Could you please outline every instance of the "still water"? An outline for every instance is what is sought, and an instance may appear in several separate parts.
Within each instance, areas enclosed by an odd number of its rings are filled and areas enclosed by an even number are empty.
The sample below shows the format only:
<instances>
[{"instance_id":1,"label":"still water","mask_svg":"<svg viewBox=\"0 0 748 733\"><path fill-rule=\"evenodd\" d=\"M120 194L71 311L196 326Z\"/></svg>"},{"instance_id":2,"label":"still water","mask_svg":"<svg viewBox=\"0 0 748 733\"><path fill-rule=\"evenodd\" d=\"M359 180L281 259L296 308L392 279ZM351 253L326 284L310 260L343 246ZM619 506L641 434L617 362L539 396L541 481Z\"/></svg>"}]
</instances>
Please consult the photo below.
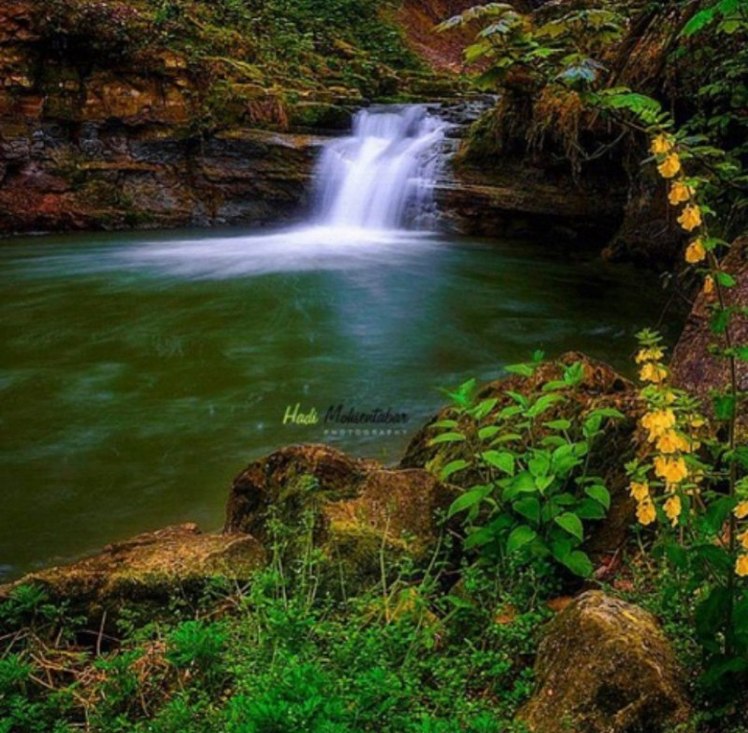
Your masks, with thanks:
<instances>
[{"instance_id":1,"label":"still water","mask_svg":"<svg viewBox=\"0 0 748 733\"><path fill-rule=\"evenodd\" d=\"M92 234L11 240L0 243L0 400L0 577L10 578L35 567L75 557L115 540L171 523L192 520L209 530L220 527L231 478L251 460L290 442L328 441L352 453L396 461L409 437L444 401L437 389L475 376L485 381L499 376L504 364L523 360L537 347L552 355L574 348L602 357L628 373L636 330L657 321L665 301L656 279L631 269L553 255L525 243L458 240L437 235L316 228L250 237L247 233ZM408 414L404 435L324 434L324 425L283 425L284 412L299 403L305 413L315 408L322 418L331 404L363 411L379 409Z\"/></svg>"}]
</instances>

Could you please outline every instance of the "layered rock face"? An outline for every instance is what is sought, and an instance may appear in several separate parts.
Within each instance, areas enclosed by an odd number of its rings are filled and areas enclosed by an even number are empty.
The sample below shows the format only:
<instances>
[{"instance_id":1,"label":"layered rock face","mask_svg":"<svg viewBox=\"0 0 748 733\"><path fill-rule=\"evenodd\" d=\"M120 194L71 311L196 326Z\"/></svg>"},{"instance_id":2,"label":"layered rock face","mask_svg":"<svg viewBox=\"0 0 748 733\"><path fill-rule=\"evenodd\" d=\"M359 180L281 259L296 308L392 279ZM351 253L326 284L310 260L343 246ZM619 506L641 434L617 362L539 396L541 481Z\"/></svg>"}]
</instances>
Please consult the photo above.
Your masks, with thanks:
<instances>
[{"instance_id":1,"label":"layered rock face","mask_svg":"<svg viewBox=\"0 0 748 733\"><path fill-rule=\"evenodd\" d=\"M82 41L68 31L59 34L45 25L44 4L30 0L12 0L0 10L0 232L14 232L94 228L163 227L241 223L256 225L286 220L302 211L320 137L283 134L284 129L347 128L352 107L337 105L334 90L313 101L301 100L290 110L275 93L257 84L232 82L206 84L199 76L203 72L178 53L159 48L115 56L117 39L107 39L112 56L77 47Z\"/></svg>"}]
</instances>

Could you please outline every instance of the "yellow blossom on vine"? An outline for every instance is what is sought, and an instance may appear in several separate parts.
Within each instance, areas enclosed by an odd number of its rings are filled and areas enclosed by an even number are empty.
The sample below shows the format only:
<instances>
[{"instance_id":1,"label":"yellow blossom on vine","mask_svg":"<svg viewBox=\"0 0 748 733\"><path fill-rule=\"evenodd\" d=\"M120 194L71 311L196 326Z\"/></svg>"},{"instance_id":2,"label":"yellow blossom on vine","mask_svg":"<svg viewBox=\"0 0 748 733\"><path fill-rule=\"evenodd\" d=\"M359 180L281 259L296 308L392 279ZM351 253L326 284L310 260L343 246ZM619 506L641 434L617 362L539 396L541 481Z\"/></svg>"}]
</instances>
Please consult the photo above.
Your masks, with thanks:
<instances>
[{"instance_id":1,"label":"yellow blossom on vine","mask_svg":"<svg viewBox=\"0 0 748 733\"><path fill-rule=\"evenodd\" d=\"M668 498L664 504L663 508L667 517L671 521L671 525L675 526L680 516L682 509L682 505L680 497L677 495L673 495Z\"/></svg>"},{"instance_id":2,"label":"yellow blossom on vine","mask_svg":"<svg viewBox=\"0 0 748 733\"><path fill-rule=\"evenodd\" d=\"M693 415L690 420L689 423L692 428L697 429L704 426L705 422L704 418L700 415Z\"/></svg>"},{"instance_id":3,"label":"yellow blossom on vine","mask_svg":"<svg viewBox=\"0 0 748 733\"><path fill-rule=\"evenodd\" d=\"M714 289L714 280L710 274L704 280L703 292L707 295L713 293Z\"/></svg>"},{"instance_id":4,"label":"yellow blossom on vine","mask_svg":"<svg viewBox=\"0 0 748 733\"><path fill-rule=\"evenodd\" d=\"M694 264L703 261L707 254L701 239L697 239L690 243L685 252L685 259L690 264Z\"/></svg>"},{"instance_id":5,"label":"yellow blossom on vine","mask_svg":"<svg viewBox=\"0 0 748 733\"><path fill-rule=\"evenodd\" d=\"M692 231L702 224L702 220L701 211L699 207L695 205L689 205L684 208L682 213L677 220L678 222L685 231Z\"/></svg>"},{"instance_id":6,"label":"yellow blossom on vine","mask_svg":"<svg viewBox=\"0 0 748 733\"><path fill-rule=\"evenodd\" d=\"M657 456L654 460L654 467L656 475L670 484L677 484L684 480L688 475L688 469L684 460L681 456L673 457Z\"/></svg>"},{"instance_id":7,"label":"yellow blossom on vine","mask_svg":"<svg viewBox=\"0 0 748 733\"><path fill-rule=\"evenodd\" d=\"M657 155L669 153L672 149L672 142L665 134L659 134L651 141L650 149L653 154Z\"/></svg>"},{"instance_id":8,"label":"yellow blossom on vine","mask_svg":"<svg viewBox=\"0 0 748 733\"><path fill-rule=\"evenodd\" d=\"M748 517L748 501L742 501L734 508L733 512L736 518L741 519Z\"/></svg>"},{"instance_id":9,"label":"yellow blossom on vine","mask_svg":"<svg viewBox=\"0 0 748 733\"><path fill-rule=\"evenodd\" d=\"M677 154L678 153L671 153L656 167L663 178L670 179L677 175L681 169L681 162Z\"/></svg>"},{"instance_id":10,"label":"yellow blossom on vine","mask_svg":"<svg viewBox=\"0 0 748 733\"><path fill-rule=\"evenodd\" d=\"M650 499L650 491L648 483L636 482L632 482L630 485L630 493L635 500L640 503Z\"/></svg>"},{"instance_id":11,"label":"yellow blossom on vine","mask_svg":"<svg viewBox=\"0 0 748 733\"><path fill-rule=\"evenodd\" d=\"M738 558L736 562L736 574L742 577L748 575L748 554L741 554Z\"/></svg>"},{"instance_id":12,"label":"yellow blossom on vine","mask_svg":"<svg viewBox=\"0 0 748 733\"><path fill-rule=\"evenodd\" d=\"M658 361L662 359L664 355L663 349L659 347L643 348L638 352L635 358L636 363L640 364L649 361Z\"/></svg>"},{"instance_id":13,"label":"yellow blossom on vine","mask_svg":"<svg viewBox=\"0 0 748 733\"><path fill-rule=\"evenodd\" d=\"M647 363L642 366L639 375L641 380L655 383L659 383L665 380L668 375L667 369L662 365L655 363Z\"/></svg>"},{"instance_id":14,"label":"yellow blossom on vine","mask_svg":"<svg viewBox=\"0 0 748 733\"><path fill-rule=\"evenodd\" d=\"M672 409L666 408L667 409L658 410L645 414L641 420L641 425L649 431L649 439L652 443L660 436L675 426L676 422L675 414Z\"/></svg>"},{"instance_id":15,"label":"yellow blossom on vine","mask_svg":"<svg viewBox=\"0 0 748 733\"><path fill-rule=\"evenodd\" d=\"M689 452L691 448L690 442L681 435L671 430L658 437L657 446L657 450L662 453L667 454L671 454L679 452Z\"/></svg>"},{"instance_id":16,"label":"yellow blossom on vine","mask_svg":"<svg viewBox=\"0 0 748 733\"><path fill-rule=\"evenodd\" d=\"M744 549L748 549L748 530L738 534L737 538L741 545Z\"/></svg>"},{"instance_id":17,"label":"yellow blossom on vine","mask_svg":"<svg viewBox=\"0 0 748 733\"><path fill-rule=\"evenodd\" d=\"M671 186L668 197L670 204L674 206L687 201L694 195L694 189L680 181L675 181Z\"/></svg>"},{"instance_id":18,"label":"yellow blossom on vine","mask_svg":"<svg viewBox=\"0 0 748 733\"><path fill-rule=\"evenodd\" d=\"M645 526L650 524L656 520L656 513L655 506L650 499L640 502L637 508L637 518L640 523Z\"/></svg>"}]
</instances>

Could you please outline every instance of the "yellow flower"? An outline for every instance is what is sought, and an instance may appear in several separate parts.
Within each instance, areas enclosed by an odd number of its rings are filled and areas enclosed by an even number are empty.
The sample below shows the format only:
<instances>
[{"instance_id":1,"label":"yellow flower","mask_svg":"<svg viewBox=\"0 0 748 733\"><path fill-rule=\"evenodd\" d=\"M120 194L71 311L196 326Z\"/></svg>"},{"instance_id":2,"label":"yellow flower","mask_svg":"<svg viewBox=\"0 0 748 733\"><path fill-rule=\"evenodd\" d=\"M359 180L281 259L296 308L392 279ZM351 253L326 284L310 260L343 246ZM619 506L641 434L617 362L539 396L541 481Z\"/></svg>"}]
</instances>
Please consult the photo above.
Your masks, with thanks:
<instances>
[{"instance_id":1,"label":"yellow flower","mask_svg":"<svg viewBox=\"0 0 748 733\"><path fill-rule=\"evenodd\" d=\"M652 140L650 147L651 152L656 155L669 153L672 148L671 140L663 134L660 134Z\"/></svg>"},{"instance_id":2,"label":"yellow flower","mask_svg":"<svg viewBox=\"0 0 748 733\"><path fill-rule=\"evenodd\" d=\"M647 363L642 366L639 375L641 380L655 383L659 383L665 380L668 375L667 369L661 365L654 363Z\"/></svg>"},{"instance_id":3,"label":"yellow flower","mask_svg":"<svg viewBox=\"0 0 748 733\"><path fill-rule=\"evenodd\" d=\"M662 177L667 179L672 178L681 170L681 163L677 153L669 153L665 159L656 167Z\"/></svg>"},{"instance_id":4,"label":"yellow flower","mask_svg":"<svg viewBox=\"0 0 748 733\"><path fill-rule=\"evenodd\" d=\"M708 295L714 292L714 280L710 274L705 279L703 289L704 294Z\"/></svg>"},{"instance_id":5,"label":"yellow flower","mask_svg":"<svg viewBox=\"0 0 748 733\"><path fill-rule=\"evenodd\" d=\"M744 549L748 549L748 531L743 531L745 532L740 533L737 538L741 545Z\"/></svg>"},{"instance_id":6,"label":"yellow flower","mask_svg":"<svg viewBox=\"0 0 748 733\"><path fill-rule=\"evenodd\" d=\"M630 485L630 493L635 500L640 503L650 499L650 491L648 483L632 482Z\"/></svg>"},{"instance_id":7,"label":"yellow flower","mask_svg":"<svg viewBox=\"0 0 748 733\"><path fill-rule=\"evenodd\" d=\"M636 363L640 364L649 361L658 361L662 359L664 355L663 349L659 347L654 347L650 348L642 348L637 354L635 358Z\"/></svg>"},{"instance_id":8,"label":"yellow flower","mask_svg":"<svg viewBox=\"0 0 748 733\"><path fill-rule=\"evenodd\" d=\"M656 475L670 484L677 484L684 480L688 475L688 470L684 459L680 456L674 457L657 456L654 460L654 467Z\"/></svg>"},{"instance_id":9,"label":"yellow flower","mask_svg":"<svg viewBox=\"0 0 748 733\"><path fill-rule=\"evenodd\" d=\"M691 417L689 425L693 428L697 429L704 426L705 422L704 418L700 415L695 415Z\"/></svg>"},{"instance_id":10,"label":"yellow flower","mask_svg":"<svg viewBox=\"0 0 748 733\"><path fill-rule=\"evenodd\" d=\"M689 452L691 447L689 441L674 431L668 431L659 437L657 444L657 450L662 453L667 454L671 454L679 452Z\"/></svg>"},{"instance_id":11,"label":"yellow flower","mask_svg":"<svg viewBox=\"0 0 748 733\"><path fill-rule=\"evenodd\" d=\"M748 554L741 554L738 558L736 562L736 574L742 577L748 575Z\"/></svg>"},{"instance_id":12,"label":"yellow flower","mask_svg":"<svg viewBox=\"0 0 748 733\"><path fill-rule=\"evenodd\" d=\"M734 508L733 512L736 518L741 519L748 517L748 501L742 501Z\"/></svg>"},{"instance_id":13,"label":"yellow flower","mask_svg":"<svg viewBox=\"0 0 748 733\"><path fill-rule=\"evenodd\" d=\"M654 442L657 438L675 426L676 422L675 412L668 408L666 409L658 410L645 414L641 420L641 425L649 431L649 438L650 442Z\"/></svg>"},{"instance_id":14,"label":"yellow flower","mask_svg":"<svg viewBox=\"0 0 748 733\"><path fill-rule=\"evenodd\" d=\"M689 186L680 181L675 181L671 186L668 198L671 205L676 206L689 200L694 193L694 190Z\"/></svg>"},{"instance_id":15,"label":"yellow flower","mask_svg":"<svg viewBox=\"0 0 748 733\"><path fill-rule=\"evenodd\" d=\"M689 205L684 208L682 213L677 220L678 222L685 231L692 231L701 225L702 221L701 211L699 207L695 205Z\"/></svg>"},{"instance_id":16,"label":"yellow flower","mask_svg":"<svg viewBox=\"0 0 748 733\"><path fill-rule=\"evenodd\" d=\"M655 507L651 500L646 500L638 504L637 511L637 518L640 523L645 526L650 524L656 520L656 512Z\"/></svg>"},{"instance_id":17,"label":"yellow flower","mask_svg":"<svg viewBox=\"0 0 748 733\"><path fill-rule=\"evenodd\" d=\"M676 525L682 510L681 498L675 494L667 499L663 506L665 513L673 526Z\"/></svg>"},{"instance_id":18,"label":"yellow flower","mask_svg":"<svg viewBox=\"0 0 748 733\"><path fill-rule=\"evenodd\" d=\"M703 261L706 256L706 251L701 240L702 239L697 239L690 243L685 252L685 258L688 263L693 264Z\"/></svg>"}]
</instances>

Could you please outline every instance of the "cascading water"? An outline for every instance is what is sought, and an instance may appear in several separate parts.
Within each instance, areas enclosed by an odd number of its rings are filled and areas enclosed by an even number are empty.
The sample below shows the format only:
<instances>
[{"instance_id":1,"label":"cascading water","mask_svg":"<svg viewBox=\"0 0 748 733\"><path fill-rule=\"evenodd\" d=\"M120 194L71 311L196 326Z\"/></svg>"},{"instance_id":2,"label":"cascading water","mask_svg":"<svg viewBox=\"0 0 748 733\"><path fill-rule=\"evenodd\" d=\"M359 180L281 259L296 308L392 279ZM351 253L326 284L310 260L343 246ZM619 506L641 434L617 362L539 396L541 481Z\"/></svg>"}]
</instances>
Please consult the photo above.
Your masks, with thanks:
<instances>
[{"instance_id":1,"label":"cascading water","mask_svg":"<svg viewBox=\"0 0 748 733\"><path fill-rule=\"evenodd\" d=\"M351 136L330 141L323 150L316 176L316 207L309 221L300 226L269 233L218 237L212 235L206 241L197 236L164 244L153 242L115 252L110 250L110 258L88 259L75 265L90 272L112 267L150 268L190 278L225 278L274 272L367 269L371 261L386 256L391 263L438 245L438 239L431 234L435 228L436 214L433 192L441 164L445 157L443 141L449 123L430 114L425 106L381 107L357 113Z\"/></svg>"},{"instance_id":2,"label":"cascading water","mask_svg":"<svg viewBox=\"0 0 748 733\"><path fill-rule=\"evenodd\" d=\"M317 178L318 184L317 223L329 227L373 230L396 229L405 226L416 229L431 229L434 221L433 187L442 157L439 143L443 140L446 123L431 115L420 105L398 108L363 110L355 116L352 136L333 142L326 147L318 167Z\"/></svg>"}]
</instances>

